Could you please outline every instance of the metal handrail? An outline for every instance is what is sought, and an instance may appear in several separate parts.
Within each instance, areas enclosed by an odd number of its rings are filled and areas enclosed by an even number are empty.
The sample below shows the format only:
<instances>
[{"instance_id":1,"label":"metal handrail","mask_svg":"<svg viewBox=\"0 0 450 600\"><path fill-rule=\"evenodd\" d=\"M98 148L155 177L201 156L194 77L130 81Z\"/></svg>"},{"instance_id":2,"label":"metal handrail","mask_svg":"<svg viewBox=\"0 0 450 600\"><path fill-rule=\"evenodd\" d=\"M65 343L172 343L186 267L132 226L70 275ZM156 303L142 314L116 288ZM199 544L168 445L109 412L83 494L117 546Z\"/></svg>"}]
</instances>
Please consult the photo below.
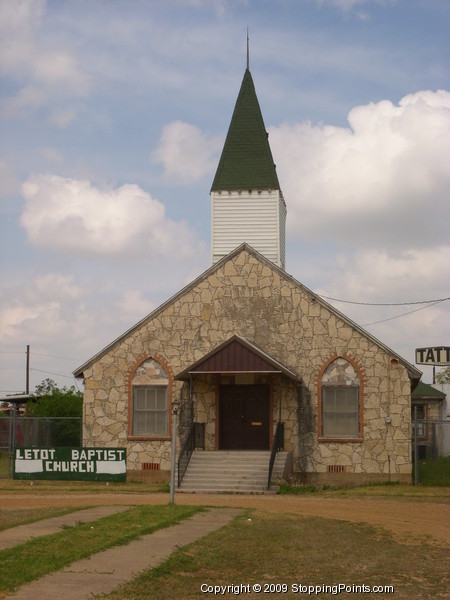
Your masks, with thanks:
<instances>
[{"instance_id":1,"label":"metal handrail","mask_svg":"<svg viewBox=\"0 0 450 600\"><path fill-rule=\"evenodd\" d=\"M271 479L274 465L277 452L283 449L284 445L284 424L280 421L278 421L273 441L270 458L269 465L268 480L267 489L270 490Z\"/></svg>"},{"instance_id":2,"label":"metal handrail","mask_svg":"<svg viewBox=\"0 0 450 600\"><path fill-rule=\"evenodd\" d=\"M190 429L180 452L178 462L178 487L180 487L181 483L186 471L195 447L195 427L192 422Z\"/></svg>"}]
</instances>

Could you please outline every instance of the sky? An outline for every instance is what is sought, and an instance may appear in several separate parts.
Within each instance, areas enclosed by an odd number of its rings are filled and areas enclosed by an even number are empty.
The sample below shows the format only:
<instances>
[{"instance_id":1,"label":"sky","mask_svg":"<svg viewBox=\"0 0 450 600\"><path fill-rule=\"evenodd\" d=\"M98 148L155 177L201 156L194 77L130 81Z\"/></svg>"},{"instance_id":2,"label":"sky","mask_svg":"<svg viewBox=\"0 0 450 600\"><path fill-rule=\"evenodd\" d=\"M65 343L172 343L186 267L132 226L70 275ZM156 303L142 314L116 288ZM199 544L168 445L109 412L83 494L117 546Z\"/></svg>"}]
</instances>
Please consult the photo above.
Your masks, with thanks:
<instances>
[{"instance_id":1,"label":"sky","mask_svg":"<svg viewBox=\"0 0 450 600\"><path fill-rule=\"evenodd\" d=\"M287 207L286 271L330 303L414 365L416 347L450 346L450 54L449 50L450 2L443 0L126 0L0 0L0 269L0 394L25 391L26 347L30 345L30 391L48 376L60 385L82 387L72 372L210 266L210 190L246 65L246 35L249 28L250 66ZM431 367L420 367L428 384L432 379Z\"/></svg>"}]
</instances>

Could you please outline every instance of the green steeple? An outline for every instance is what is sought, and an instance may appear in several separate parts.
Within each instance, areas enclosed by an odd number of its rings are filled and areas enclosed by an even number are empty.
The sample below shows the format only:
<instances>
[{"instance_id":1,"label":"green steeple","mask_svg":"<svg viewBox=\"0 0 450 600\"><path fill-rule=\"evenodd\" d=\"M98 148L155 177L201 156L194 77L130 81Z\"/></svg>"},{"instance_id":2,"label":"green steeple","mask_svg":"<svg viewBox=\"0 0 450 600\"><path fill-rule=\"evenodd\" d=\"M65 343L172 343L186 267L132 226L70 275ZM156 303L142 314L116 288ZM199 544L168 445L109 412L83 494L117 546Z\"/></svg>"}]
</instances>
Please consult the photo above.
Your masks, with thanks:
<instances>
[{"instance_id":1,"label":"green steeple","mask_svg":"<svg viewBox=\"0 0 450 600\"><path fill-rule=\"evenodd\" d=\"M246 190L265 189L280 190L276 169L269 144L268 138L251 74L248 67L245 72L220 160L212 186L211 191L232 190Z\"/></svg>"}]
</instances>

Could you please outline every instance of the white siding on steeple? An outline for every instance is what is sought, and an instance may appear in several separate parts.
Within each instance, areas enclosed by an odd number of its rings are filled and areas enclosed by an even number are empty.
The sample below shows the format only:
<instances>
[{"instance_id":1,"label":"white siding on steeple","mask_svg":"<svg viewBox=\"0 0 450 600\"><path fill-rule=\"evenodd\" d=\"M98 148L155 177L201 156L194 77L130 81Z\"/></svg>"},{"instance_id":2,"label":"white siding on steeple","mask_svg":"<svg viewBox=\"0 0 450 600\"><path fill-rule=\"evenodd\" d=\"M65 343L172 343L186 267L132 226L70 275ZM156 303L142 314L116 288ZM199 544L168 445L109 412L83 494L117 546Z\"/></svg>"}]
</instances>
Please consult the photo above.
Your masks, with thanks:
<instances>
[{"instance_id":1,"label":"white siding on steeple","mask_svg":"<svg viewBox=\"0 0 450 600\"><path fill-rule=\"evenodd\" d=\"M279 203L279 227L280 249L280 261L279 265L284 271L285 267L285 258L286 236L286 220L287 212L286 205L282 196Z\"/></svg>"},{"instance_id":2,"label":"white siding on steeple","mask_svg":"<svg viewBox=\"0 0 450 600\"><path fill-rule=\"evenodd\" d=\"M285 269L285 233L286 207L282 196L279 190L256 190L252 191L211 192L212 206L212 263L214 264L238 246L245 242L281 268Z\"/></svg>"}]
</instances>

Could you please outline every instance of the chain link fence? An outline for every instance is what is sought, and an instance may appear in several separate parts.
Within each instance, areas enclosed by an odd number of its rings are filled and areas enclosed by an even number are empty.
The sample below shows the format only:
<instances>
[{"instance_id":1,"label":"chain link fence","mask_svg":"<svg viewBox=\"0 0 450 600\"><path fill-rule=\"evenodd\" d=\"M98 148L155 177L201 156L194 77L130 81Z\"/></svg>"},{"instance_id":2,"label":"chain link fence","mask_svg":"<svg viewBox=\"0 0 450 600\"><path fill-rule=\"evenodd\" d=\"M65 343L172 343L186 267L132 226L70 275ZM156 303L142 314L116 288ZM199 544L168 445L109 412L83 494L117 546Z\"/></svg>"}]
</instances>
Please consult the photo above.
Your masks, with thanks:
<instances>
[{"instance_id":1,"label":"chain link fence","mask_svg":"<svg viewBox=\"0 0 450 600\"><path fill-rule=\"evenodd\" d=\"M413 471L413 481L415 485L434 485L439 486L450 485L450 419L433 419L435 420L417 418L417 411L414 411L412 421L412 449Z\"/></svg>"},{"instance_id":2,"label":"chain link fence","mask_svg":"<svg viewBox=\"0 0 450 600\"><path fill-rule=\"evenodd\" d=\"M20 416L15 410L0 414L0 478L12 477L12 459L14 455L15 448L24 447L82 447L82 417L34 417Z\"/></svg>"},{"instance_id":3,"label":"chain link fence","mask_svg":"<svg viewBox=\"0 0 450 600\"><path fill-rule=\"evenodd\" d=\"M12 459L16 447L82 447L82 417L67 417L55 418L22 416L13 411L0 413L0 478L7 478L12 476ZM413 413L412 426L412 445L413 481L415 485L450 485L450 419L437 420L418 419Z\"/></svg>"}]
</instances>

